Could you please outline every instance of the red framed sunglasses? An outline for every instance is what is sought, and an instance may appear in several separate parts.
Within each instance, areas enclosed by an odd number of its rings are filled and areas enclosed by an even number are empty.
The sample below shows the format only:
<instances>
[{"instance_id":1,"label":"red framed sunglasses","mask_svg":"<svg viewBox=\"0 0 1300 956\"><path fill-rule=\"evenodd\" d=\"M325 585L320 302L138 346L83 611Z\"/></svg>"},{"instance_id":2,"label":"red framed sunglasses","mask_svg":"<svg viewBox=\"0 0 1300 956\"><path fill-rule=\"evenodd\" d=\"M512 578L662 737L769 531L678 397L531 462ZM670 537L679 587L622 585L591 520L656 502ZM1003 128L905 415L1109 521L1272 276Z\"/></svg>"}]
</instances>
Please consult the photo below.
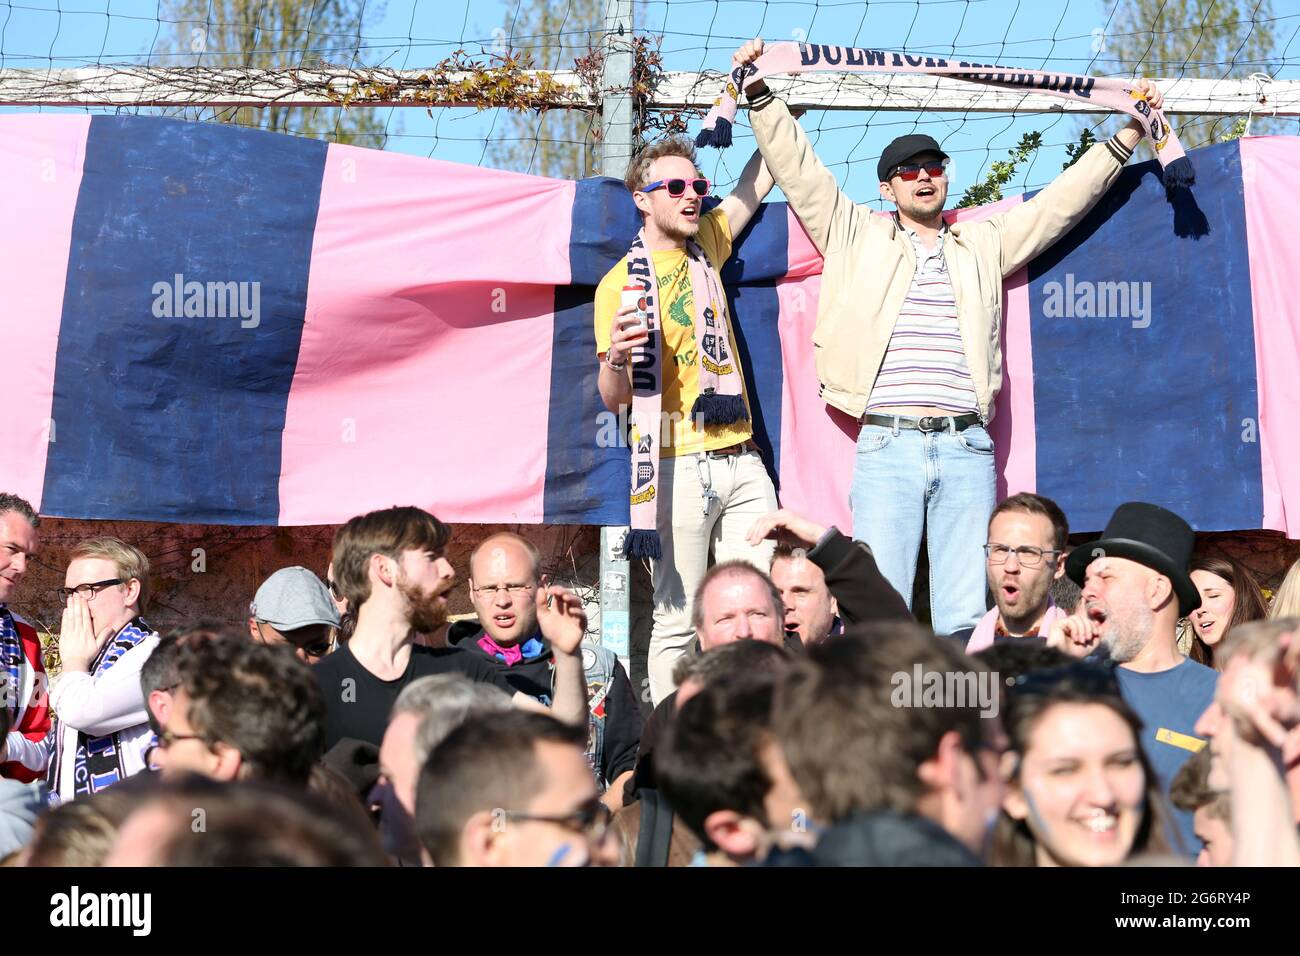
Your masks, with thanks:
<instances>
[{"instance_id":1,"label":"red framed sunglasses","mask_svg":"<svg viewBox=\"0 0 1300 956\"><path fill-rule=\"evenodd\" d=\"M711 182L703 177L690 180L682 179L669 179L656 181L645 186L641 191L647 193L664 187L670 197L679 198L684 194L688 185L693 189L696 195L702 197L708 195L711 188Z\"/></svg>"},{"instance_id":2,"label":"red framed sunglasses","mask_svg":"<svg viewBox=\"0 0 1300 956\"><path fill-rule=\"evenodd\" d=\"M908 182L915 181L923 168L931 178L938 178L946 175L947 160L919 164L907 164L896 167L891 176L897 176Z\"/></svg>"}]
</instances>

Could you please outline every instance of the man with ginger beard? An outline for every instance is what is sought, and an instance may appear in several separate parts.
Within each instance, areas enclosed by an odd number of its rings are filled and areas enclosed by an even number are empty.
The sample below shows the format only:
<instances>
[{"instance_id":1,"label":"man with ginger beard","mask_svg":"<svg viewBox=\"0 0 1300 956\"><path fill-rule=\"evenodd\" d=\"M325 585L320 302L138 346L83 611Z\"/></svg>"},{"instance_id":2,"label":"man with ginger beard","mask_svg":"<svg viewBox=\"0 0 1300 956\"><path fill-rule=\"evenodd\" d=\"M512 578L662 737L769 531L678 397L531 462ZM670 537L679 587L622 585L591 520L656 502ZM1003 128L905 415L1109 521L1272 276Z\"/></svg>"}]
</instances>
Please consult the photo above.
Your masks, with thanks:
<instances>
[{"instance_id":1,"label":"man with ginger beard","mask_svg":"<svg viewBox=\"0 0 1300 956\"><path fill-rule=\"evenodd\" d=\"M560 587L539 589L536 598L539 624L556 651L556 693L551 709L514 690L487 661L453 648L429 648L415 645L415 634L436 632L447 620L447 594L455 583L455 574L444 554L451 530L434 516L416 507L397 507L353 518L336 533L333 551L334 580L357 617L352 639L313 668L326 704L325 751L345 737L380 745L395 700L406 686L419 677L452 671L463 673L472 680L495 685L510 695L518 708L548 712L570 724L585 722L586 698L579 647L587 623L578 597Z\"/></svg>"}]
</instances>

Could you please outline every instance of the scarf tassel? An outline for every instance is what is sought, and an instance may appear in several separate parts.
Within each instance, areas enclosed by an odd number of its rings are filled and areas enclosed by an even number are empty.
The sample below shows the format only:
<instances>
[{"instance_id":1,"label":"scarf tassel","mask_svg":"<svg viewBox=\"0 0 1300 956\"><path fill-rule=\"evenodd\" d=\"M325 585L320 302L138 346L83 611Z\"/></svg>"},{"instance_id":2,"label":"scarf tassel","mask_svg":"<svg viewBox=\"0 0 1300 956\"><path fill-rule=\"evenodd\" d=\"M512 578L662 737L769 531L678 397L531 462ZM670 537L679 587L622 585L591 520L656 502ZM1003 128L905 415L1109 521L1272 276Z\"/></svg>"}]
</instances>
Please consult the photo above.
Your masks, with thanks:
<instances>
[{"instance_id":1,"label":"scarf tassel","mask_svg":"<svg viewBox=\"0 0 1300 956\"><path fill-rule=\"evenodd\" d=\"M635 529L626 534L623 546L624 550L624 556L631 559L647 558L657 560L662 559L662 550L659 536L657 530Z\"/></svg>"},{"instance_id":2,"label":"scarf tassel","mask_svg":"<svg viewBox=\"0 0 1300 956\"><path fill-rule=\"evenodd\" d=\"M696 422L705 426L718 426L735 424L749 419L742 395L728 395L709 392L699 396L693 406L691 416Z\"/></svg>"},{"instance_id":3,"label":"scarf tassel","mask_svg":"<svg viewBox=\"0 0 1300 956\"><path fill-rule=\"evenodd\" d=\"M721 115L715 119L713 128L704 128L696 136L695 143L697 147L714 147L720 149L731 147L733 140L733 123Z\"/></svg>"},{"instance_id":4,"label":"scarf tassel","mask_svg":"<svg viewBox=\"0 0 1300 956\"><path fill-rule=\"evenodd\" d=\"M1195 184L1195 171L1191 159L1186 155L1170 162L1163 170L1163 182L1166 188L1167 197L1172 198L1176 190L1188 188Z\"/></svg>"}]
</instances>

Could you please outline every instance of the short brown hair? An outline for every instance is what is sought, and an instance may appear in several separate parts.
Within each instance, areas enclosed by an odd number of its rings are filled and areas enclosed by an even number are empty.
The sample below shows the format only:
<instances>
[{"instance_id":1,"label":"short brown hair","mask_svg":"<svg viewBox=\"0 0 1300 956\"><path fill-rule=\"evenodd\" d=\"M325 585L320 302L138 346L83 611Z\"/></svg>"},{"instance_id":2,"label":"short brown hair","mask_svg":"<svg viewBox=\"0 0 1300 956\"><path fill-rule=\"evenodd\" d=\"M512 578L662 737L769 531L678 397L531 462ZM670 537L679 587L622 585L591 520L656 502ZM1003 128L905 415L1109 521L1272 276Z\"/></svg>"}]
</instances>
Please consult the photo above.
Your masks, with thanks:
<instances>
[{"instance_id":1,"label":"short brown hair","mask_svg":"<svg viewBox=\"0 0 1300 956\"><path fill-rule=\"evenodd\" d=\"M1207 808L1209 815L1226 822L1230 820L1231 801L1229 793L1211 788L1208 782L1212 759L1210 747L1204 746L1185 762L1173 778L1170 788L1170 801L1177 808L1186 812L1193 813L1202 808Z\"/></svg>"},{"instance_id":2,"label":"short brown hair","mask_svg":"<svg viewBox=\"0 0 1300 956\"><path fill-rule=\"evenodd\" d=\"M960 734L965 750L973 756L985 737L979 706L972 700L969 706L897 707L892 700L895 673L914 674L917 667L924 673L976 674L985 669L948 642L937 638L921 625L905 622L852 627L845 635L809 649L808 655L793 662L778 687L773 721L775 733L795 780L816 816L835 823L853 814L886 809L912 814L926 789L918 774L918 767L936 754L941 738L951 730Z\"/></svg>"},{"instance_id":3,"label":"short brown hair","mask_svg":"<svg viewBox=\"0 0 1300 956\"><path fill-rule=\"evenodd\" d=\"M761 641L743 640L733 642L700 654L686 656L679 660L673 671L674 684L679 687L689 679L704 686L726 676L759 672L780 672L791 659L791 653L784 647Z\"/></svg>"},{"instance_id":4,"label":"short brown hair","mask_svg":"<svg viewBox=\"0 0 1300 956\"><path fill-rule=\"evenodd\" d=\"M781 622L784 618L784 602L779 590L773 582L770 576L748 562L740 559L734 559L716 564L707 571L697 587L693 598L691 623L693 628L698 632L704 623L702 606L704 593L715 579L730 575L753 575L763 582L771 597L776 619Z\"/></svg>"},{"instance_id":5,"label":"short brown hair","mask_svg":"<svg viewBox=\"0 0 1300 956\"><path fill-rule=\"evenodd\" d=\"M988 525L1000 514L1008 512L1028 513L1046 517L1053 526L1053 548L1058 551L1064 551L1069 535L1068 521L1063 511L1056 502L1047 497L1031 493L1020 493L1008 497L999 502L990 515Z\"/></svg>"},{"instance_id":6,"label":"short brown hair","mask_svg":"<svg viewBox=\"0 0 1300 956\"><path fill-rule=\"evenodd\" d=\"M38 528L40 524L39 516L31 504L20 496L6 493L0 493L0 516L9 512L14 512L21 516L34 528Z\"/></svg>"},{"instance_id":7,"label":"short brown hair","mask_svg":"<svg viewBox=\"0 0 1300 956\"><path fill-rule=\"evenodd\" d=\"M546 782L538 760L537 747L542 741L570 745L581 751L586 747L587 728L568 725L547 714L514 710L502 713L471 715L434 748L419 773L414 824L418 838L438 866L456 865L459 861L459 843L465 823L477 813L498 808L524 811Z\"/></svg>"},{"instance_id":8,"label":"short brown hair","mask_svg":"<svg viewBox=\"0 0 1300 956\"><path fill-rule=\"evenodd\" d=\"M260 778L305 787L312 768L321 755L324 739L325 707L319 687L309 668L285 647L269 647L234 633L178 641L172 661L179 684L189 698L188 718L194 732L211 748L220 742L241 753L241 779Z\"/></svg>"},{"instance_id":9,"label":"short brown hair","mask_svg":"<svg viewBox=\"0 0 1300 956\"><path fill-rule=\"evenodd\" d=\"M648 174L649 168L656 160L668 156L678 156L689 160L694 164L698 161L695 146L687 136L673 136L646 146L637 153L630 163L624 181L630 192L637 192L649 183Z\"/></svg>"},{"instance_id":10,"label":"short brown hair","mask_svg":"<svg viewBox=\"0 0 1300 956\"><path fill-rule=\"evenodd\" d=\"M108 560L114 563L117 577L125 584L134 579L139 581L141 589L137 607L143 612L147 606L150 595L150 565L147 556L139 549L119 539L111 537L99 537L81 541L72 550L68 557L69 564L75 560L87 558Z\"/></svg>"},{"instance_id":11,"label":"short brown hair","mask_svg":"<svg viewBox=\"0 0 1300 956\"><path fill-rule=\"evenodd\" d=\"M399 561L403 552L409 550L424 550L438 552L445 548L451 537L450 528L433 515L417 507L407 506L374 511L351 519L337 531L334 538L332 556L335 585L348 601L349 613L355 615L370 596L371 588L368 573L369 560L372 555L380 554Z\"/></svg>"}]
</instances>

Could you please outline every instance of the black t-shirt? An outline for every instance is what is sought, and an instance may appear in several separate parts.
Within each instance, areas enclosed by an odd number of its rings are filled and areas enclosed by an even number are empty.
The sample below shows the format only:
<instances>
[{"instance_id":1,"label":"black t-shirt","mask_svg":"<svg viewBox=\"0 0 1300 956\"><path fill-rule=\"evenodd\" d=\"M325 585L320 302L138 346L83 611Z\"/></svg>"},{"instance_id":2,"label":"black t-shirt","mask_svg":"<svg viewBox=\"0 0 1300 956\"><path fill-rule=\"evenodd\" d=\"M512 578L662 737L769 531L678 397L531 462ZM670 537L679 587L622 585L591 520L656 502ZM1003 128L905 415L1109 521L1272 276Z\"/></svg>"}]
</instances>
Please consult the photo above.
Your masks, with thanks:
<instances>
[{"instance_id":1,"label":"black t-shirt","mask_svg":"<svg viewBox=\"0 0 1300 956\"><path fill-rule=\"evenodd\" d=\"M514 690L484 658L453 648L431 648L413 645L408 665L402 676L394 680L381 680L359 663L346 644L313 666L313 671L324 698L326 711L324 748L326 752L342 738L355 738L380 746L394 702L406 686L420 677L451 672L462 673L474 681L494 685L513 698Z\"/></svg>"}]
</instances>

